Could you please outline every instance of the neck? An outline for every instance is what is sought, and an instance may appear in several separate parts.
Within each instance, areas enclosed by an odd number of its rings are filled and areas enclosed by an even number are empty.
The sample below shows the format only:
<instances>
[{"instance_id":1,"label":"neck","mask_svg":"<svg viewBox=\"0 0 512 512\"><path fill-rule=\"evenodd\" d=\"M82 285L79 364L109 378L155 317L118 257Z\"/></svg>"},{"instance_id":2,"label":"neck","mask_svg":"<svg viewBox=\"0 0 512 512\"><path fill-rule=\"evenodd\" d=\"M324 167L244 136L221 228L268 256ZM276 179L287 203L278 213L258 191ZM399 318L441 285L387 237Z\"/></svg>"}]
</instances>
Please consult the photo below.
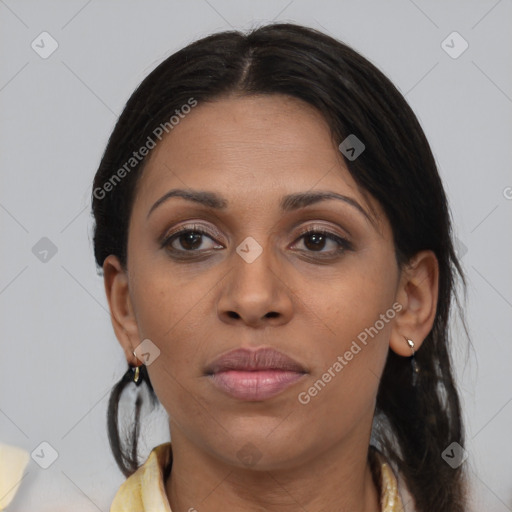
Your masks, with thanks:
<instances>
[{"instance_id":1,"label":"neck","mask_svg":"<svg viewBox=\"0 0 512 512\"><path fill-rule=\"evenodd\" d=\"M331 448L325 453L303 460L301 464L283 469L269 471L243 468L230 464L199 449L178 429L172 429L173 462L171 474L165 485L167 496L173 512L224 512L230 510L249 512L264 510L270 512L288 512L300 510L331 512L380 512L380 498L374 483L368 457L369 436L365 439L345 441Z\"/></svg>"}]
</instances>

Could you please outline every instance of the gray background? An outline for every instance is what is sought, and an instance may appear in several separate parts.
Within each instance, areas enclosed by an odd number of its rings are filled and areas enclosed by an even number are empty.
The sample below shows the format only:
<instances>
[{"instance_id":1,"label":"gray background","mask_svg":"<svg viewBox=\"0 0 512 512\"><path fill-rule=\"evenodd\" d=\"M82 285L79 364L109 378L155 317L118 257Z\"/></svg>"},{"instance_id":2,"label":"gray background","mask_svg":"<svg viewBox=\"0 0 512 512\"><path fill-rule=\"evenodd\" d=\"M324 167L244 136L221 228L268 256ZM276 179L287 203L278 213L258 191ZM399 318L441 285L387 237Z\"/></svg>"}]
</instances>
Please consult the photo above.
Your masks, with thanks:
<instances>
[{"instance_id":1,"label":"gray background","mask_svg":"<svg viewBox=\"0 0 512 512\"><path fill-rule=\"evenodd\" d=\"M512 196L512 123L512 1L409 1L229 1L225 0L159 1L26 1L0 0L0 104L2 121L0 125L0 219L2 239L0 286L1 335L0 408L0 440L33 451L43 442L49 443L59 456L46 470L31 459L19 492L9 510L22 511L106 511L122 480L108 448L105 419L109 390L125 369L124 357L112 330L102 280L96 273L92 251L89 205L92 179L113 124L132 90L163 58L197 38L222 29L250 27L269 20L292 21L318 28L348 43L378 66L401 90L420 119L438 163L450 201L461 258L469 279L468 301L465 309L474 345L468 349L459 324L454 321L455 351L467 428L466 448L472 477L473 510L499 512L512 511L512 375L509 368L512 360L512 244L511 240ZM44 60L30 45L45 30L59 43L56 51ZM470 44L458 58L450 57L440 44L455 30ZM154 415L154 430L146 433L148 449L167 439L164 413ZM41 262L36 244L46 236L58 250ZM462 49L461 41L454 41L452 52ZM46 448L43 455L50 463L51 449Z\"/></svg>"}]
</instances>

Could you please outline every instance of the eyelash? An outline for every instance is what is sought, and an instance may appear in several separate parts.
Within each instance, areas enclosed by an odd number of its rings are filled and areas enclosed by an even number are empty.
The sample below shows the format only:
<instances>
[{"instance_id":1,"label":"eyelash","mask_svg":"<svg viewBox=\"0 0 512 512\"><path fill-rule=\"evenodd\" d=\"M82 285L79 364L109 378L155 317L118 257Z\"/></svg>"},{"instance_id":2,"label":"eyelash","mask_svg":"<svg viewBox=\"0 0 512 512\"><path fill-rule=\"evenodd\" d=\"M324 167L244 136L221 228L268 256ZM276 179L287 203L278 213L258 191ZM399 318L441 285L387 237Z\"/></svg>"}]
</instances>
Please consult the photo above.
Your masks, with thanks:
<instances>
[{"instance_id":1,"label":"eyelash","mask_svg":"<svg viewBox=\"0 0 512 512\"><path fill-rule=\"evenodd\" d=\"M343 253L349 250L353 250L353 245L348 240L333 233L323 228L318 228L310 227L300 232L300 233L295 242L309 235L321 235L337 243L339 247L335 251L331 251L327 253L330 256L335 256ZM181 236L188 233L194 233L209 237L213 240L214 235L200 226L192 225L194 226L187 226L180 230L173 233L164 239L161 243L162 248L167 247L169 251L175 254L192 253L200 253L200 250L180 250L171 247L172 242ZM306 251L311 253L326 254L320 251ZM320 258L325 258L329 256L320 256ZM190 258L189 256L185 256L185 258Z\"/></svg>"},{"instance_id":2,"label":"eyelash","mask_svg":"<svg viewBox=\"0 0 512 512\"><path fill-rule=\"evenodd\" d=\"M337 255L343 253L348 250L353 250L352 244L346 239L329 231L324 228L309 227L301 231L297 239L299 240L306 236L313 234L321 235L337 243L339 248L332 252L331 250L331 254ZM318 251L307 251L314 253Z\"/></svg>"}]
</instances>

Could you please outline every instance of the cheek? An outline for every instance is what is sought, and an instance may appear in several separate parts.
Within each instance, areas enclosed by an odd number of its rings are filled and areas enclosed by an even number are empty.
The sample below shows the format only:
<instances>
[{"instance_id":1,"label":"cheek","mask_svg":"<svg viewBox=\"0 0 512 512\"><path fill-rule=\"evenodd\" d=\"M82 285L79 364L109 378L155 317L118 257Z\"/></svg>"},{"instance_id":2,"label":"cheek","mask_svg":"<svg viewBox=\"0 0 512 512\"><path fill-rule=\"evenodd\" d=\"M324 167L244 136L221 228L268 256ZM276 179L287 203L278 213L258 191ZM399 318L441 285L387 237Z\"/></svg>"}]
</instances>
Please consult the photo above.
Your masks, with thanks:
<instances>
[{"instance_id":1,"label":"cheek","mask_svg":"<svg viewBox=\"0 0 512 512\"><path fill-rule=\"evenodd\" d=\"M331 411L340 407L344 409L345 420L354 421L373 402L389 349L389 339L396 312L393 308L394 290L392 283L392 272L379 272L376 268L374 272L370 271L352 272L330 284L310 286L308 294L304 294L307 308L315 312L322 320L325 336L316 336L315 350L311 352L311 360L316 371L301 390L304 394L302 402L308 402L307 406L326 421ZM314 337L314 332L310 332L310 337Z\"/></svg>"},{"instance_id":2,"label":"cheek","mask_svg":"<svg viewBox=\"0 0 512 512\"><path fill-rule=\"evenodd\" d=\"M356 339L360 334L363 339L366 332L378 322L377 327L380 340L389 335L389 331L395 312L392 307L395 295L394 278L393 274L390 270L374 268L367 264L357 264L350 267L349 271L330 276L326 280L312 279L302 282L298 293L304 306L304 313L318 318L324 327L324 332L327 336L325 346L340 352L349 347L352 340ZM384 324L380 319L382 314L386 316Z\"/></svg>"},{"instance_id":3,"label":"cheek","mask_svg":"<svg viewBox=\"0 0 512 512\"><path fill-rule=\"evenodd\" d=\"M148 338L155 347L155 352L159 354L148 367L151 380L156 390L161 381L167 389L175 379L180 380L185 369L191 367L195 349L194 344L198 338L197 331L200 325L195 309L201 298L192 293L190 287L186 288L177 286L175 279L163 272L151 270L147 267L139 272L135 271L134 275L138 276L136 282L132 286L133 300L141 340ZM185 335L183 330L190 330L189 334ZM179 342L185 338L188 343Z\"/></svg>"},{"instance_id":4,"label":"cheek","mask_svg":"<svg viewBox=\"0 0 512 512\"><path fill-rule=\"evenodd\" d=\"M201 324L198 320L198 312L207 295L208 285L195 279L183 279L173 271L165 266L144 266L140 271L133 272L139 277L132 285L134 305L137 317L137 321L141 335L150 338L164 350L178 333L182 333L186 330L194 331L199 329Z\"/></svg>"},{"instance_id":5,"label":"cheek","mask_svg":"<svg viewBox=\"0 0 512 512\"><path fill-rule=\"evenodd\" d=\"M159 268L146 265L132 272L139 277L132 283L133 301L141 339L149 339L155 345L158 356L148 367L151 382L160 400L167 411L176 410L176 403L180 402L185 404L186 408L190 408L190 392L196 385L195 380L202 375L202 361L205 349L212 340L212 334L207 325L207 319L213 307L211 296L208 292L216 284L205 279L192 279L189 274L184 278L175 272L170 273L168 268Z\"/></svg>"},{"instance_id":6,"label":"cheek","mask_svg":"<svg viewBox=\"0 0 512 512\"><path fill-rule=\"evenodd\" d=\"M174 418L179 424L185 424L190 420L189 415L196 423L201 423L201 409L196 410L196 394L194 388L194 372L197 367L194 360L197 355L197 342L195 337L184 339L182 334L179 330L181 324L176 320L164 321L165 318L169 319L168 311L179 311L179 304L172 302L166 302L171 309L161 307L150 309L141 314L141 321L144 331L145 338L149 338L155 345L158 356L147 368L150 380L159 401L170 416Z\"/></svg>"}]
</instances>

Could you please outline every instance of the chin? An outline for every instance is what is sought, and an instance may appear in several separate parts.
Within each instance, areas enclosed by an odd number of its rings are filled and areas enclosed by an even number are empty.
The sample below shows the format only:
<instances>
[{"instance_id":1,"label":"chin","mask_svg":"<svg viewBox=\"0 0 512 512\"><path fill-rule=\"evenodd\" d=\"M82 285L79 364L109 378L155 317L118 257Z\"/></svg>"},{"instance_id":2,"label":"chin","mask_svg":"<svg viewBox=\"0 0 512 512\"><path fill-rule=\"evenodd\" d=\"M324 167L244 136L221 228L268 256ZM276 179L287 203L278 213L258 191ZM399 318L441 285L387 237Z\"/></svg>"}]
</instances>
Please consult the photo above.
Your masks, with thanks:
<instances>
[{"instance_id":1,"label":"chin","mask_svg":"<svg viewBox=\"0 0 512 512\"><path fill-rule=\"evenodd\" d=\"M267 421L265 427L258 425L256 420L253 429L247 428L243 431L229 429L230 443L222 443L222 447L216 442L219 438L215 438L213 449L227 464L241 468L262 471L281 470L291 467L307 457L307 446L304 435L293 434L286 428L280 433L275 421L271 422Z\"/></svg>"}]
</instances>

